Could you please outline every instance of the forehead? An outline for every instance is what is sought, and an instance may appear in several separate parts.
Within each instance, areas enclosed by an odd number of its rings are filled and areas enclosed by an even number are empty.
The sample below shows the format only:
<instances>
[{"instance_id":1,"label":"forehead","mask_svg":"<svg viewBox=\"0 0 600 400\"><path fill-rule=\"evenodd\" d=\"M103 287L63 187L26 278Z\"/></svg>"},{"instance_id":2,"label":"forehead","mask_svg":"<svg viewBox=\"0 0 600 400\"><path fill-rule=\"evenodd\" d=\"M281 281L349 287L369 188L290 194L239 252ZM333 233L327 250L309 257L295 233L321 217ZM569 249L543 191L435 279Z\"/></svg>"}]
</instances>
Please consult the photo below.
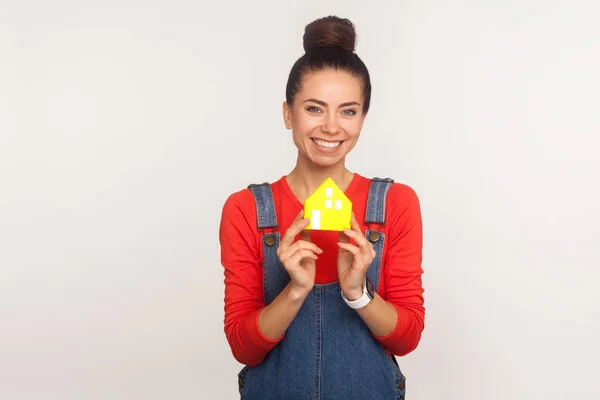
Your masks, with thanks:
<instances>
[{"instance_id":1,"label":"forehead","mask_svg":"<svg viewBox=\"0 0 600 400\"><path fill-rule=\"evenodd\" d=\"M308 98L313 98L325 101L331 104L352 101L360 102L362 98L362 83L360 79L346 72L332 69L326 69L306 74L303 78L300 90L297 95L301 101Z\"/></svg>"}]
</instances>

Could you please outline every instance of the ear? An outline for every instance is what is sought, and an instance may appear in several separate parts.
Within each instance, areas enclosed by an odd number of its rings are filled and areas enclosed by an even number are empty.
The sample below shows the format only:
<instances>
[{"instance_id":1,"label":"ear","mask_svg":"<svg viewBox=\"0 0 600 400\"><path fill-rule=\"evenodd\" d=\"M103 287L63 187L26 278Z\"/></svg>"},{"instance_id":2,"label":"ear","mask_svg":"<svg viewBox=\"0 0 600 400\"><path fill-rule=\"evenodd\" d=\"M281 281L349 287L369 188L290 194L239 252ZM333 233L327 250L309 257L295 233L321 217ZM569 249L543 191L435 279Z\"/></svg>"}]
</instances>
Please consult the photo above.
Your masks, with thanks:
<instances>
[{"instance_id":1,"label":"ear","mask_svg":"<svg viewBox=\"0 0 600 400\"><path fill-rule=\"evenodd\" d=\"M282 105L282 111L285 125L288 130L292 129L292 113L291 108L285 100Z\"/></svg>"}]
</instances>

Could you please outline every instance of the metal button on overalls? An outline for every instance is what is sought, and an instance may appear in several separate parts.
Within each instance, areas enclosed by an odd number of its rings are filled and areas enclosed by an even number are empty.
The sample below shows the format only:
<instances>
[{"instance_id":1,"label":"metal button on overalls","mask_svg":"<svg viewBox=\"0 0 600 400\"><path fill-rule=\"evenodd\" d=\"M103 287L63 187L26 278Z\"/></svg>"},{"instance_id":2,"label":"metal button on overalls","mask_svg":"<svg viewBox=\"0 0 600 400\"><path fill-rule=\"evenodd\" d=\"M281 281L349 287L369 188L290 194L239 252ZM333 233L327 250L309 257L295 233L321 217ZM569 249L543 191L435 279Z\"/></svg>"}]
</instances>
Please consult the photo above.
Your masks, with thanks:
<instances>
[{"instance_id":1,"label":"metal button on overalls","mask_svg":"<svg viewBox=\"0 0 600 400\"><path fill-rule=\"evenodd\" d=\"M276 240L275 241L275 236L271 235L267 235L269 236L265 236L264 240L265 242L268 246L272 246L274 245Z\"/></svg>"},{"instance_id":2,"label":"metal button on overalls","mask_svg":"<svg viewBox=\"0 0 600 400\"><path fill-rule=\"evenodd\" d=\"M375 231L371 231L369 234L369 240L373 243L377 242L380 238L380 236L379 232Z\"/></svg>"}]
</instances>

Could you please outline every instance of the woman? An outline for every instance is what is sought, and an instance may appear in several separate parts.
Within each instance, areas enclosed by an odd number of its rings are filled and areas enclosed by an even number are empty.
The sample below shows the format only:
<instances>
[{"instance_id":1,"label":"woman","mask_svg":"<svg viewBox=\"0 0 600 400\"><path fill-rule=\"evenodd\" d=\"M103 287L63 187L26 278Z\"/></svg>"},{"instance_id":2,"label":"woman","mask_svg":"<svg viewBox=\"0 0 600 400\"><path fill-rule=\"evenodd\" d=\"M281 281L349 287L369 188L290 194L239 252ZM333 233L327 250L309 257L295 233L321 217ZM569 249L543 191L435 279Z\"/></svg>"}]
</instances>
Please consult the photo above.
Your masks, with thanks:
<instances>
[{"instance_id":1,"label":"woman","mask_svg":"<svg viewBox=\"0 0 600 400\"><path fill-rule=\"evenodd\" d=\"M245 366L237 376L242 399L403 399L405 391L405 379L394 357L407 354L416 348L425 324L421 279L422 228L419 201L411 187L385 179L369 179L346 169L345 158L356 144L369 108L371 87L368 69L354 51L356 37L353 24L347 19L325 17L306 25L304 37L305 54L295 63L289 75L283 111L285 125L291 133L299 152L295 168L276 182L250 186L231 195L224 205L220 229L221 254L225 277L225 332L234 357ZM329 176L352 202L351 228L341 232L306 229L310 221L302 216L303 202Z\"/></svg>"}]
</instances>

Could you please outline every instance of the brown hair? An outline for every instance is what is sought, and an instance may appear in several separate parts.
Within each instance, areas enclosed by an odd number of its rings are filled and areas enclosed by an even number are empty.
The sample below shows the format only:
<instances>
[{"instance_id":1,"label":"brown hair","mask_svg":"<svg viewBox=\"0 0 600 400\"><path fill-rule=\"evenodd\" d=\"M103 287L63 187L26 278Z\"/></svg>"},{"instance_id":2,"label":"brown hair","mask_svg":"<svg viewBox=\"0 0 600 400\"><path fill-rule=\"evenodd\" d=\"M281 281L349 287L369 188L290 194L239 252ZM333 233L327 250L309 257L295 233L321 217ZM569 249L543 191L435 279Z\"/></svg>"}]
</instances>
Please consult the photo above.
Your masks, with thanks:
<instances>
[{"instance_id":1,"label":"brown hair","mask_svg":"<svg viewBox=\"0 0 600 400\"><path fill-rule=\"evenodd\" d=\"M286 87L286 100L289 105L293 104L294 97L300 90L302 79L307 73L329 68L344 71L362 80L364 102L363 107L363 113L367 113L370 105L371 85L369 73L364 63L354 51L356 43L356 34L354 26L349 19L344 19L334 16L328 16L314 21L306 25L303 40L305 54L296 61L291 69Z\"/></svg>"}]
</instances>

